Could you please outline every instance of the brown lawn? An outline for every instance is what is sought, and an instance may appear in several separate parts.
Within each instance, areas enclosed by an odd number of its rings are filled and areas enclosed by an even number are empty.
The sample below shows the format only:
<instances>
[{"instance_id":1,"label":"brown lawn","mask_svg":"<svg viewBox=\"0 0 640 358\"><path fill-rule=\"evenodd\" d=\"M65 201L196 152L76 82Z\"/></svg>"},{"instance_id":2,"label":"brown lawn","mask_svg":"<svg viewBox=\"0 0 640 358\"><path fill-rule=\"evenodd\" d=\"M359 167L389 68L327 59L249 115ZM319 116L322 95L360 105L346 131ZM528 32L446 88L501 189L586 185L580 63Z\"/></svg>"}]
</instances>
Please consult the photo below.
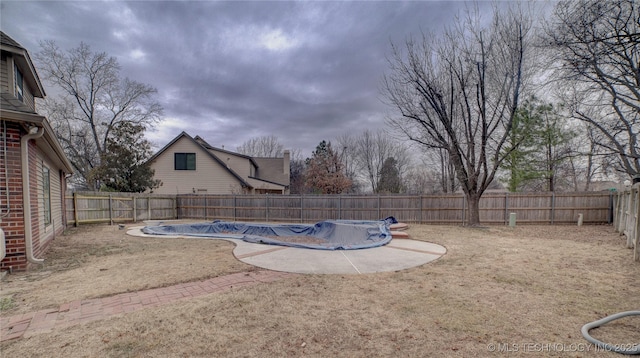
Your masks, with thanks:
<instances>
[{"instance_id":1,"label":"brown lawn","mask_svg":"<svg viewBox=\"0 0 640 358\"><path fill-rule=\"evenodd\" d=\"M640 309L640 264L632 261L631 251L624 248L624 240L609 226L547 226L493 227L481 229L438 226L412 226L409 231L413 238L447 246L448 254L434 263L398 272L361 275L300 275L274 282L205 296L7 342L0 344L1 357L38 356L92 357L208 357L231 356L254 357L309 356L321 357L424 356L467 357L525 356L587 357L619 356L613 353L596 352L579 333L583 324L617 312ZM232 254L233 244L225 241L196 239L162 239L131 237L115 226L88 226L70 230L66 235L56 240L47 254L45 267L28 273L8 275L2 283L0 294L4 316L57 306L76 299L101 297L129 291L169 285L256 269L235 259ZM618 344L640 344L640 315L591 331L595 337Z\"/></svg>"}]
</instances>

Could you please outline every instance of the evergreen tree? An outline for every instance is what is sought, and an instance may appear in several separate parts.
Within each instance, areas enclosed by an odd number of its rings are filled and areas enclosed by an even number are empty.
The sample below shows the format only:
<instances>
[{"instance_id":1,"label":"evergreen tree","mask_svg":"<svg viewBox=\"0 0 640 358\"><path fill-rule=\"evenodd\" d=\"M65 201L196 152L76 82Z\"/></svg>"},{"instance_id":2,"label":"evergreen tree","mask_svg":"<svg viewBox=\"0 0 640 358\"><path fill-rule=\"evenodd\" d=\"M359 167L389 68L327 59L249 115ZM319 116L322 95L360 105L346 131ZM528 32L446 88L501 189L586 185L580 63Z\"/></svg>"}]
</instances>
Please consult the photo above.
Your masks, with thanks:
<instances>
[{"instance_id":1,"label":"evergreen tree","mask_svg":"<svg viewBox=\"0 0 640 358\"><path fill-rule=\"evenodd\" d=\"M402 190L402 182L397 165L396 160L392 157L387 157L384 162L379 175L380 176L380 180L377 187L379 193L400 193Z\"/></svg>"},{"instance_id":2,"label":"evergreen tree","mask_svg":"<svg viewBox=\"0 0 640 358\"><path fill-rule=\"evenodd\" d=\"M503 167L509 174L507 181L509 191L518 191L523 189L555 191L557 188L558 172L574 153L570 146L570 141L576 134L566 127L564 118L559 115L557 109L552 104L544 103L533 97L526 101L518 110L514 119L512 130L508 138L508 145L505 149L506 153Z\"/></svg>"},{"instance_id":3,"label":"evergreen tree","mask_svg":"<svg viewBox=\"0 0 640 358\"><path fill-rule=\"evenodd\" d=\"M509 192L515 192L521 189L524 184L529 181L538 178L539 174L533 165L531 160L537 149L535 145L535 128L540 119L537 115L536 111L536 107L533 103L533 98L524 102L521 108L518 109L514 118L511 131L507 138L507 145L504 150L505 152L505 159L502 168L508 171L509 175L506 181Z\"/></svg>"},{"instance_id":4,"label":"evergreen tree","mask_svg":"<svg viewBox=\"0 0 640 358\"><path fill-rule=\"evenodd\" d=\"M558 185L559 173L563 166L574 153L570 145L570 141L576 134L565 126L564 118L560 117L552 104L542 104L537 107L540 120L535 134L537 142L536 144L539 149L537 159L534 163L537 165L539 176L542 180L540 187L545 190L550 191L556 191Z\"/></svg>"},{"instance_id":5,"label":"evergreen tree","mask_svg":"<svg viewBox=\"0 0 640 358\"><path fill-rule=\"evenodd\" d=\"M143 125L126 122L121 122L114 126L111 134L106 143L106 150L101 157L101 164L91 171L90 178L97 183L101 190L123 192L142 192L159 187L162 181L153 179L154 172L146 162L152 153L150 144L143 136L145 129Z\"/></svg>"}]
</instances>

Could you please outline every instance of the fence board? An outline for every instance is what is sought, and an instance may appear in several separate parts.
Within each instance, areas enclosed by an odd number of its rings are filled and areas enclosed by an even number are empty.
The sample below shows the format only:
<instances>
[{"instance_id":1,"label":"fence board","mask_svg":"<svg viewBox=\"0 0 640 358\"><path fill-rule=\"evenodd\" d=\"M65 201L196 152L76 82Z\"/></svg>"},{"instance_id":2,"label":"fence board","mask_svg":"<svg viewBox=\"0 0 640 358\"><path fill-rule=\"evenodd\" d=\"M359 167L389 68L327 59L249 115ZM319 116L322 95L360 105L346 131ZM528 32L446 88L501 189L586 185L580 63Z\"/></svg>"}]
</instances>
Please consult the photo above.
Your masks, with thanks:
<instances>
[{"instance_id":1,"label":"fence board","mask_svg":"<svg viewBox=\"0 0 640 358\"><path fill-rule=\"evenodd\" d=\"M93 222L139 221L153 219L180 219L250 221L309 222L334 219L353 220L375 220L390 216L407 223L448 224L463 224L468 215L468 209L465 197L461 194L411 196L407 195L188 195L167 196L140 194L78 192L66 197L67 213L67 224L79 224ZM487 193L480 199L480 219L483 224L507 224L510 212L516 213L518 223L533 224L567 224L576 223L578 214L584 214L584 223L606 223L612 221L612 194L608 192L589 193Z\"/></svg>"},{"instance_id":2,"label":"fence board","mask_svg":"<svg viewBox=\"0 0 640 358\"><path fill-rule=\"evenodd\" d=\"M176 197L161 196L146 194L118 193L88 192L74 192L65 196L67 225L77 225L89 223L98 223L107 222L111 223L122 222L139 221L153 219L175 219L177 215L176 210Z\"/></svg>"},{"instance_id":3,"label":"fence board","mask_svg":"<svg viewBox=\"0 0 640 358\"><path fill-rule=\"evenodd\" d=\"M633 250L634 260L640 262L640 182L627 190L618 193L614 198L614 226L615 230L626 237L626 246Z\"/></svg>"}]
</instances>

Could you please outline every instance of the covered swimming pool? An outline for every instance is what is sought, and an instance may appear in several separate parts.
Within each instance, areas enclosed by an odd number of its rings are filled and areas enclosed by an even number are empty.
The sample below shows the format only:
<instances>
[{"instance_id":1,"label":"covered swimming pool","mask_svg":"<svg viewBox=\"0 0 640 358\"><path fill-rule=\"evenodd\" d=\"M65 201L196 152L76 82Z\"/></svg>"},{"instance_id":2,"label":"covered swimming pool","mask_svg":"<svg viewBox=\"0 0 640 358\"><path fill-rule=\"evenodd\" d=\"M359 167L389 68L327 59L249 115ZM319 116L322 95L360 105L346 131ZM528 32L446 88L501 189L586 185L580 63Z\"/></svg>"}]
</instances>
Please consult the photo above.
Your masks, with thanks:
<instances>
[{"instance_id":1,"label":"covered swimming pool","mask_svg":"<svg viewBox=\"0 0 640 358\"><path fill-rule=\"evenodd\" d=\"M178 235L200 237L240 239L252 243L258 243L303 248L327 250L350 250L370 248L386 245L393 238L389 226L398 222L392 216L383 220L369 221L343 220L332 220L322 221L315 224L274 224L216 221L204 223L145 226L142 230L143 233L151 235Z\"/></svg>"}]
</instances>

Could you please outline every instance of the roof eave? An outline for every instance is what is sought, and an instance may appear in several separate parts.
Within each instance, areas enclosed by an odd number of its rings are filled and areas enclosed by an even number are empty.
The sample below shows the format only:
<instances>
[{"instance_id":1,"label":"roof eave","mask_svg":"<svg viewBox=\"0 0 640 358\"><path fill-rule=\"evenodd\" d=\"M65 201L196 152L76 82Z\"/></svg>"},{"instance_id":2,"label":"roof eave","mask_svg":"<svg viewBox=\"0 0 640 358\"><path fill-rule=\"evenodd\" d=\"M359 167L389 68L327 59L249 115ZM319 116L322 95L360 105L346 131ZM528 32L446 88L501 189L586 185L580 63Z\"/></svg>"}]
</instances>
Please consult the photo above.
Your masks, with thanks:
<instances>
[{"instance_id":1,"label":"roof eave","mask_svg":"<svg viewBox=\"0 0 640 358\"><path fill-rule=\"evenodd\" d=\"M0 109L0 117L4 120L20 123L26 125L30 125L44 128L44 138L48 145L54 152L60 163L66 171L66 173L74 173L74 168L67 158L54 133L53 129L45 117L35 113L29 113L4 109Z\"/></svg>"},{"instance_id":2,"label":"roof eave","mask_svg":"<svg viewBox=\"0 0 640 358\"><path fill-rule=\"evenodd\" d=\"M29 82L30 86L33 90L34 97L43 98L47 95L41 82L34 65L26 49L13 46L6 44L0 44L0 50L8 52L14 55L14 61L17 61L19 66L22 68L27 68L30 72L30 76L25 76L25 79Z\"/></svg>"}]
</instances>

